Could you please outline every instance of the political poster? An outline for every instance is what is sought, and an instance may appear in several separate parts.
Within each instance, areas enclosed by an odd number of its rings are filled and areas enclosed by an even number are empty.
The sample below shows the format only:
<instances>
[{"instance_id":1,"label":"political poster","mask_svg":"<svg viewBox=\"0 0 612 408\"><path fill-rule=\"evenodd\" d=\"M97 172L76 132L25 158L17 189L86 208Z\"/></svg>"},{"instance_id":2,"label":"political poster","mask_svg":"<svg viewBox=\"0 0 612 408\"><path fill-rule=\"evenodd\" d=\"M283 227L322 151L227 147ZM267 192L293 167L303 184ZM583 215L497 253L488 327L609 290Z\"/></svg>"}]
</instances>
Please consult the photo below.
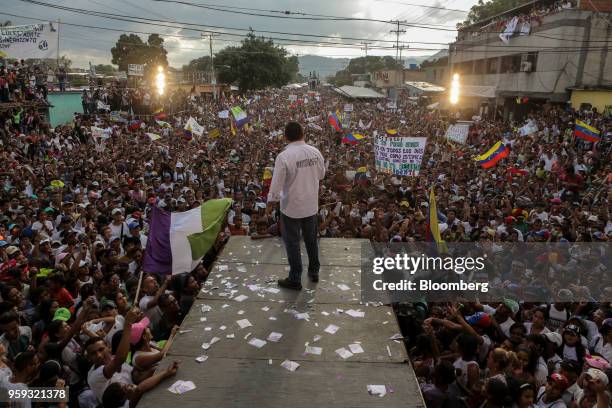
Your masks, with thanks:
<instances>
[{"instance_id":1,"label":"political poster","mask_svg":"<svg viewBox=\"0 0 612 408\"><path fill-rule=\"evenodd\" d=\"M296 102L297 100L297 95L293 94L289 94L291 95L288 95L288 100L291 102Z\"/></svg>"},{"instance_id":2,"label":"political poster","mask_svg":"<svg viewBox=\"0 0 612 408\"><path fill-rule=\"evenodd\" d=\"M25 25L0 27L0 58L6 58L23 59L32 58L37 59L57 57L57 23L44 23Z\"/></svg>"},{"instance_id":3,"label":"political poster","mask_svg":"<svg viewBox=\"0 0 612 408\"><path fill-rule=\"evenodd\" d=\"M376 169L380 172L402 176L415 176L419 175L421 164L425 150L426 142L426 137L398 137L376 136L374 145L375 161Z\"/></svg>"},{"instance_id":4,"label":"political poster","mask_svg":"<svg viewBox=\"0 0 612 408\"><path fill-rule=\"evenodd\" d=\"M224 119L230 118L229 117L229 110L224 110L219 112L218 113L218 117Z\"/></svg>"},{"instance_id":5,"label":"political poster","mask_svg":"<svg viewBox=\"0 0 612 408\"><path fill-rule=\"evenodd\" d=\"M186 124L184 128L190 131L198 136L202 136L202 135L204 131L204 127L197 123L197 122L193 117L189 117L189 119Z\"/></svg>"},{"instance_id":6,"label":"political poster","mask_svg":"<svg viewBox=\"0 0 612 408\"><path fill-rule=\"evenodd\" d=\"M142 64L128 64L128 75L133 76L144 76L144 65Z\"/></svg>"},{"instance_id":7,"label":"political poster","mask_svg":"<svg viewBox=\"0 0 612 408\"><path fill-rule=\"evenodd\" d=\"M344 104L344 112L352 112L353 110L353 104Z\"/></svg>"},{"instance_id":8,"label":"political poster","mask_svg":"<svg viewBox=\"0 0 612 408\"><path fill-rule=\"evenodd\" d=\"M465 144L468 136L470 124L468 123L458 123L449 126L446 133L445 138L452 141L462 144Z\"/></svg>"}]
</instances>

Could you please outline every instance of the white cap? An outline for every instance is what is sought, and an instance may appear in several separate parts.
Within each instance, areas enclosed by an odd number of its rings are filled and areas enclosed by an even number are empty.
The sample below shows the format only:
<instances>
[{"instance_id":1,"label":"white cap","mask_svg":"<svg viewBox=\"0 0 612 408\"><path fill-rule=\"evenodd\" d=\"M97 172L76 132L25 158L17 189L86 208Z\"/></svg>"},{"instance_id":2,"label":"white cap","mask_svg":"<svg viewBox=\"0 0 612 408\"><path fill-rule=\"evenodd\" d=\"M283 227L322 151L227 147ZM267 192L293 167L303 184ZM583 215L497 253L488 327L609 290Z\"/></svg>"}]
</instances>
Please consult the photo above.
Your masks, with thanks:
<instances>
[{"instance_id":1,"label":"white cap","mask_svg":"<svg viewBox=\"0 0 612 408\"><path fill-rule=\"evenodd\" d=\"M122 210L119 208L115 208L111 211L111 215L114 215L118 213L122 213Z\"/></svg>"},{"instance_id":2,"label":"white cap","mask_svg":"<svg viewBox=\"0 0 612 408\"><path fill-rule=\"evenodd\" d=\"M563 341L561 334L560 334L556 332L547 332L549 333L544 333L544 335L547 339L549 341L554 343L559 347L562 345Z\"/></svg>"},{"instance_id":3,"label":"white cap","mask_svg":"<svg viewBox=\"0 0 612 408\"><path fill-rule=\"evenodd\" d=\"M604 385L608 385L609 381L609 380L607 376L602 370L595 368L589 368L586 373L589 376L594 380L598 380L602 382Z\"/></svg>"},{"instance_id":4,"label":"white cap","mask_svg":"<svg viewBox=\"0 0 612 408\"><path fill-rule=\"evenodd\" d=\"M182 162L177 162L176 164L176 168L183 168L184 166Z\"/></svg>"}]
</instances>

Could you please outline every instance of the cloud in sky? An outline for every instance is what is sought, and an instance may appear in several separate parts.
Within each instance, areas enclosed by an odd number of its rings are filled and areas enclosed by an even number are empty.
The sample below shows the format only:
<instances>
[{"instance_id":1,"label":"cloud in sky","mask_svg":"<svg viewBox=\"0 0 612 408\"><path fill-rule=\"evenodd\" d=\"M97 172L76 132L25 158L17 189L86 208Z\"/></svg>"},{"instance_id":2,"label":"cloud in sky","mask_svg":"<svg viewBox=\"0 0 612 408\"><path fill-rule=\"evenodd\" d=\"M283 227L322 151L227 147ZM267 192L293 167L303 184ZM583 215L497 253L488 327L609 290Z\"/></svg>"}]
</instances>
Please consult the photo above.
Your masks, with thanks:
<instances>
[{"instance_id":1,"label":"cloud in sky","mask_svg":"<svg viewBox=\"0 0 612 408\"><path fill-rule=\"evenodd\" d=\"M160 33L164 39L170 64L178 68L192 59L209 54L209 42L200 33L178 23L189 23L248 29L252 28L257 35L289 39L276 42L285 46L292 54L304 55L309 54L333 57L355 57L363 55L364 50L328 44L324 46L301 43L295 40L314 40L324 45L328 42L360 43L347 38L369 39L368 55L395 55L395 49L376 50L377 40L395 40L395 35L389 31L396 27L387 23L364 21L320 21L252 16L237 13L252 11L237 9L230 13L210 10L187 5L149 0L69 0L58 3L62 6L151 19L166 20L174 23L157 23L171 25L176 27L164 27L132 22L118 21L35 5L17 0L0 0L0 10L18 15L65 22L123 30L128 33L136 31ZM423 0L312 0L308 2L292 0L231 0L227 2L216 0L183 0L187 2L228 7L253 8L278 11L285 10L304 13L384 20L405 20L409 23L424 24L439 24L449 29L464 18L465 13L410 6L402 3L431 5L467 10L478 0L438 0L434 2ZM111 62L110 50L122 32L78 27L62 24L60 30L60 53L70 58L76 67L86 67L89 61L95 64ZM400 36L401 41L425 41L441 44L410 44L410 49L403 51L403 55L430 55L454 40L456 32L409 27L404 27L407 31ZM236 45L242 37L222 35L213 41L215 52L229 45ZM31 24L32 20L0 14L0 19L9 19L15 24ZM281 34L259 33L264 30L286 33L316 34L326 37L320 38ZM243 35L247 32L227 31L229 33ZM40 0L49 3L59 4L51 0ZM393 43L377 43L392 47ZM148 35L140 34L144 41Z\"/></svg>"}]
</instances>

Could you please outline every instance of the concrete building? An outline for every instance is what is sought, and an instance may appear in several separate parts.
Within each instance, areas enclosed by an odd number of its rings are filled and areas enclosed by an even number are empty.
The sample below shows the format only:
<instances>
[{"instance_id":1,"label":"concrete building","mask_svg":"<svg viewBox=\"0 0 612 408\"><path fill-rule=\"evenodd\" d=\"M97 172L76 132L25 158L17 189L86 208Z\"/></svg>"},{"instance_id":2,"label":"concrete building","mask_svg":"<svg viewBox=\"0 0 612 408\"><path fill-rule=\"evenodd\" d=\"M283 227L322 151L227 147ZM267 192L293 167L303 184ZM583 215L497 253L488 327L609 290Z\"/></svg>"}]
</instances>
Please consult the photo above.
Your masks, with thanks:
<instances>
[{"instance_id":1,"label":"concrete building","mask_svg":"<svg viewBox=\"0 0 612 408\"><path fill-rule=\"evenodd\" d=\"M491 18L460 29L456 42L449 46L449 65L451 72L461 74L461 85L471 85L493 87L495 98L471 98L474 110L484 106L495 107L506 117L521 117L532 108L547 103L566 103L570 101L574 90L582 91L586 89L599 92L598 100L612 100L612 94L609 89L612 84L612 53L609 49L612 41L612 0L584 0L572 1L535 0Z\"/></svg>"},{"instance_id":2,"label":"concrete building","mask_svg":"<svg viewBox=\"0 0 612 408\"><path fill-rule=\"evenodd\" d=\"M376 71L370 74L370 79L372 88L375 88L381 91L382 93L387 94L391 88L397 88L402 87L405 82L410 81L425 81L425 71L421 69L405 69L401 70L382 70Z\"/></svg>"}]
</instances>

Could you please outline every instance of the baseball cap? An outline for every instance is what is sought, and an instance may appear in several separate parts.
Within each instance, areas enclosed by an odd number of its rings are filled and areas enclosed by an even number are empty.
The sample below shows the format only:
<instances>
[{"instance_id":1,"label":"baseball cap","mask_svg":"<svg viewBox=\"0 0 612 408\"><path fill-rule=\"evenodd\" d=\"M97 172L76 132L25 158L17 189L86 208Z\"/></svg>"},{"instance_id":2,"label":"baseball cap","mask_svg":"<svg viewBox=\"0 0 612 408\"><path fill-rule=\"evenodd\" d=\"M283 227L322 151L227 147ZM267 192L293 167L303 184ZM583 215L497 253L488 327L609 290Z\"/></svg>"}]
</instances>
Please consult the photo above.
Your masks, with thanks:
<instances>
[{"instance_id":1,"label":"baseball cap","mask_svg":"<svg viewBox=\"0 0 612 408\"><path fill-rule=\"evenodd\" d=\"M67 321L69 320L71 316L71 312L66 308L58 308L56 311L52 320L54 321L56 320Z\"/></svg>"},{"instance_id":2,"label":"baseball cap","mask_svg":"<svg viewBox=\"0 0 612 408\"><path fill-rule=\"evenodd\" d=\"M609 381L608 377L607 376L602 370L595 368L589 368L586 373L593 380L597 381L601 381L604 385L608 385Z\"/></svg>"},{"instance_id":3,"label":"baseball cap","mask_svg":"<svg viewBox=\"0 0 612 408\"><path fill-rule=\"evenodd\" d=\"M122 210L120 208L116 208L111 211L111 215L116 215L114 214L122 213Z\"/></svg>"},{"instance_id":4,"label":"baseball cap","mask_svg":"<svg viewBox=\"0 0 612 408\"><path fill-rule=\"evenodd\" d=\"M602 370L607 368L610 367L610 364L604 357L600 356L594 356L588 355L585 357L585 361L589 367L590 367Z\"/></svg>"},{"instance_id":5,"label":"baseball cap","mask_svg":"<svg viewBox=\"0 0 612 408\"><path fill-rule=\"evenodd\" d=\"M138 343L140 340L146 328L149 326L150 322L149 318L145 316L143 319L136 323L131 325L131 334L130 343L134 345Z\"/></svg>"},{"instance_id":6,"label":"baseball cap","mask_svg":"<svg viewBox=\"0 0 612 408\"><path fill-rule=\"evenodd\" d=\"M130 230L141 227L139 223L134 221L135 222L131 222L128 226Z\"/></svg>"},{"instance_id":7,"label":"baseball cap","mask_svg":"<svg viewBox=\"0 0 612 408\"><path fill-rule=\"evenodd\" d=\"M19 251L19 248L13 245L6 247L5 251L9 256L14 254Z\"/></svg>"},{"instance_id":8,"label":"baseball cap","mask_svg":"<svg viewBox=\"0 0 612 408\"><path fill-rule=\"evenodd\" d=\"M475 325L484 328L489 327L491 323L490 315L484 312L478 312L468 317L467 316L466 321L471 325Z\"/></svg>"},{"instance_id":9,"label":"baseball cap","mask_svg":"<svg viewBox=\"0 0 612 408\"><path fill-rule=\"evenodd\" d=\"M553 382L559 386L564 392L568 387L569 389L569 382L567 378L562 374L558 373L553 373L553 374L549 376L549 380Z\"/></svg>"},{"instance_id":10,"label":"baseball cap","mask_svg":"<svg viewBox=\"0 0 612 408\"><path fill-rule=\"evenodd\" d=\"M556 344L557 347L560 347L562 345L563 341L561 334L560 334L556 332L547 332L549 333L544 333L543 336L549 341Z\"/></svg>"},{"instance_id":11,"label":"baseball cap","mask_svg":"<svg viewBox=\"0 0 612 408\"><path fill-rule=\"evenodd\" d=\"M516 314L519 310L519 304L515 300L506 298L505 300L504 298L503 304L509 309L510 309L513 314Z\"/></svg>"},{"instance_id":12,"label":"baseball cap","mask_svg":"<svg viewBox=\"0 0 612 408\"><path fill-rule=\"evenodd\" d=\"M101 303L100 310L102 311L109 308L114 309L112 308L117 308L116 304L112 300L106 299L104 299Z\"/></svg>"}]
</instances>

